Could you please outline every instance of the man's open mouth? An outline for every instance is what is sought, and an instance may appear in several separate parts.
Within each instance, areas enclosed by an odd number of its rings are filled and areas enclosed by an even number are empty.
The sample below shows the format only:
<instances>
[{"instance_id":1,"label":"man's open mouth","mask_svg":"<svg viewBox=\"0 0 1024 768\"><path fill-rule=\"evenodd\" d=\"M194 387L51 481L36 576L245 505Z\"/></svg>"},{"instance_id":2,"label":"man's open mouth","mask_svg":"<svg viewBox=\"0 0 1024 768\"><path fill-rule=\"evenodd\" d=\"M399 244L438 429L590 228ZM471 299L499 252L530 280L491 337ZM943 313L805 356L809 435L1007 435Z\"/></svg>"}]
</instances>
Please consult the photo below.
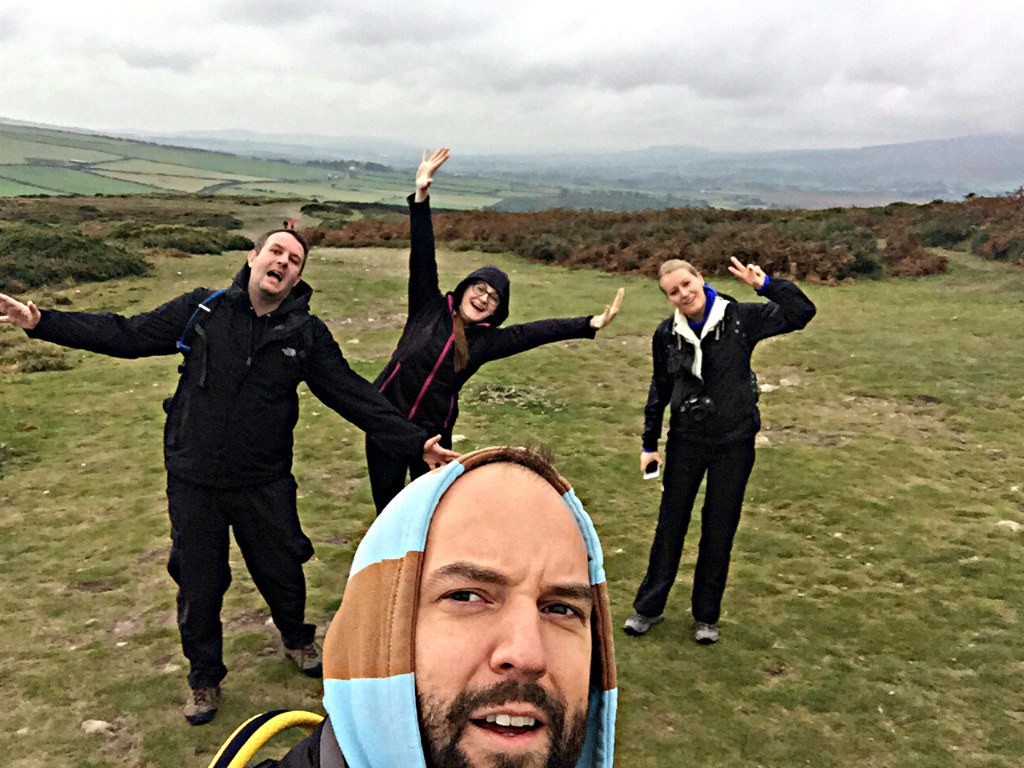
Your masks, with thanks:
<instances>
[{"instance_id":1,"label":"man's open mouth","mask_svg":"<svg viewBox=\"0 0 1024 768\"><path fill-rule=\"evenodd\" d=\"M268 276L274 279L280 283L283 279L283 274L276 270L269 270L267 273Z\"/></svg>"},{"instance_id":2,"label":"man's open mouth","mask_svg":"<svg viewBox=\"0 0 1024 768\"><path fill-rule=\"evenodd\" d=\"M515 716L517 715L501 714L493 714L480 718L470 720L473 724L485 730L504 736L519 736L535 732L544 726L544 723L531 716Z\"/></svg>"}]
</instances>

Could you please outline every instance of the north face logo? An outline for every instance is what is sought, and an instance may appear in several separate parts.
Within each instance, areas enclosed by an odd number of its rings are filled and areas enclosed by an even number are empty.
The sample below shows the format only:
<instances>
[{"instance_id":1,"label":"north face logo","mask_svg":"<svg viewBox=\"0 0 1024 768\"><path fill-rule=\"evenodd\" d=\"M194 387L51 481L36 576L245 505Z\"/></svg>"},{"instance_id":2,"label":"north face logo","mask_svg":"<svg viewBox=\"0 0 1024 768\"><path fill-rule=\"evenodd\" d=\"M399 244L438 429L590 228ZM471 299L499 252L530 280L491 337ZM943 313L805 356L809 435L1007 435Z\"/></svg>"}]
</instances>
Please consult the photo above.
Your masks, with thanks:
<instances>
[{"instance_id":1,"label":"north face logo","mask_svg":"<svg viewBox=\"0 0 1024 768\"><path fill-rule=\"evenodd\" d=\"M286 347L282 349L283 354L288 357L295 357L297 353L295 349L291 347Z\"/></svg>"}]
</instances>

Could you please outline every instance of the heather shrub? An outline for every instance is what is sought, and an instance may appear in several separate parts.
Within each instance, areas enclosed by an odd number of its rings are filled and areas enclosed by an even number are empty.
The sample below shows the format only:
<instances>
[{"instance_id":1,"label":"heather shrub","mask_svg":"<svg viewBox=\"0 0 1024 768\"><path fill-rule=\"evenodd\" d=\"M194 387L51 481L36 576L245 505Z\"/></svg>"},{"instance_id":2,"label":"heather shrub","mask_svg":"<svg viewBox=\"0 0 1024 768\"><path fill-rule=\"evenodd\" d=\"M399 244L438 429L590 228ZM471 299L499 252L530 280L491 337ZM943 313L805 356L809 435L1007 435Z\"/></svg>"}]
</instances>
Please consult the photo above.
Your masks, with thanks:
<instances>
[{"instance_id":1,"label":"heather shrub","mask_svg":"<svg viewBox=\"0 0 1024 768\"><path fill-rule=\"evenodd\" d=\"M71 282L95 282L148 274L150 265L137 254L103 241L51 228L25 225L16 225L0 228L0 256L5 267L0 273L0 292L17 293L44 285L56 285Z\"/></svg>"}]
</instances>

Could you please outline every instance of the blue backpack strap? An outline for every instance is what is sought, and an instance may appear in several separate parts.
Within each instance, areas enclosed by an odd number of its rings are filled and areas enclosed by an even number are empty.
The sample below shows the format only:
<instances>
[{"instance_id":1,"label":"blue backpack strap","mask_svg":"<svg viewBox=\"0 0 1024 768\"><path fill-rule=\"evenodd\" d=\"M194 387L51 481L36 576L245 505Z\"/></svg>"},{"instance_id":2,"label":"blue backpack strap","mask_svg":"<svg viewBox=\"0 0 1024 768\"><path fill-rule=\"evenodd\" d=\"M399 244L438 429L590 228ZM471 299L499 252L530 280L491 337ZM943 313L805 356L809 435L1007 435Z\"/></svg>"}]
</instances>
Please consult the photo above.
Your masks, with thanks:
<instances>
[{"instance_id":1,"label":"blue backpack strap","mask_svg":"<svg viewBox=\"0 0 1024 768\"><path fill-rule=\"evenodd\" d=\"M226 289L218 289L210 294L194 311L188 321L180 337L176 343L176 348L182 352L186 356L191 352L192 348L186 341L186 339L203 316L212 312L212 304L220 297L226 293Z\"/></svg>"}]
</instances>

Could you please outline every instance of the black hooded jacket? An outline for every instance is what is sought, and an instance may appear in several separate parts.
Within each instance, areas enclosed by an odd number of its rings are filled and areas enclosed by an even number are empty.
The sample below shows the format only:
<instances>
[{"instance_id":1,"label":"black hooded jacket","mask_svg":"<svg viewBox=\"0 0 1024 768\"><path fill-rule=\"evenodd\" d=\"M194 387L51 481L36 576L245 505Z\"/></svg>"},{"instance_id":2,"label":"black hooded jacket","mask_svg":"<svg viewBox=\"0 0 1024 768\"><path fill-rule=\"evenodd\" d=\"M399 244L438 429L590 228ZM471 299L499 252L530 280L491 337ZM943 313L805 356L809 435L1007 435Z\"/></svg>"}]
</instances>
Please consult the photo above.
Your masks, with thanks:
<instances>
[{"instance_id":1,"label":"black hooded jacket","mask_svg":"<svg viewBox=\"0 0 1024 768\"><path fill-rule=\"evenodd\" d=\"M760 429L757 380L751 368L751 358L755 345L766 338L799 330L805 327L816 314L815 304L793 283L773 276L759 293L770 300L763 303L733 301L721 293L720 298L728 301L721 321L708 329L700 344L703 356L702 381L691 372L695 351L675 330L674 315L666 319L657 327L652 340L653 374L644 413L643 450L656 451L662 430L664 409L670 406L669 437L705 444L722 444L753 437ZM689 397L707 397L708 405L688 408L683 405Z\"/></svg>"},{"instance_id":2,"label":"black hooded jacket","mask_svg":"<svg viewBox=\"0 0 1024 768\"><path fill-rule=\"evenodd\" d=\"M549 319L501 328L509 313L510 287L508 276L497 267L487 266L472 272L449 294L440 291L429 200L417 204L410 196L411 241L408 293L408 319L391 359L374 383L402 414L431 433L449 435L459 411L458 395L463 386L485 363L510 356L548 343L577 338L593 338L597 331L590 326L590 316L562 319ZM486 322L465 325L465 332L469 354L468 366L455 372L454 354L453 312L458 306L466 289L477 280L487 282L500 296L500 304Z\"/></svg>"},{"instance_id":3,"label":"black hooded jacket","mask_svg":"<svg viewBox=\"0 0 1024 768\"><path fill-rule=\"evenodd\" d=\"M246 264L187 341L193 347L182 366L177 389L166 406L165 463L168 473L192 483L220 488L244 487L269 482L291 475L293 436L299 410L297 387L302 380L319 399L397 455L420 457L427 434L404 419L371 384L351 370L326 325L308 312L312 289L302 280L275 311L258 317L250 304L247 288L250 271ZM150 312L128 317L107 313L45 311L30 337L122 358L177 354L176 344L198 306L212 294L210 289L200 288L176 298Z\"/></svg>"}]
</instances>

